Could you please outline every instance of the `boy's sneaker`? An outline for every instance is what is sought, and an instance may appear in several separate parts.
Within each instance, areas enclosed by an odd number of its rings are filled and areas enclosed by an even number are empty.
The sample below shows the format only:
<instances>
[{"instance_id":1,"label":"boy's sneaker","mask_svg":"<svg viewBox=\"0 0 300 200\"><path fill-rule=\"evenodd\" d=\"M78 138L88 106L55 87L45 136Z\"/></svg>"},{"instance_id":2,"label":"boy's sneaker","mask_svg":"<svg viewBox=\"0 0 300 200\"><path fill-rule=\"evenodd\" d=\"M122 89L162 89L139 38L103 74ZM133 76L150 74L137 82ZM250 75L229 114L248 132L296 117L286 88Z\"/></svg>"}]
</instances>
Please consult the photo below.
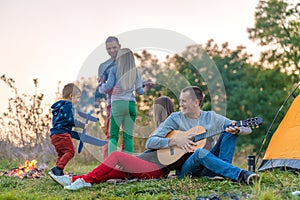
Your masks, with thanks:
<instances>
[{"instance_id":1,"label":"boy's sneaker","mask_svg":"<svg viewBox=\"0 0 300 200\"><path fill-rule=\"evenodd\" d=\"M63 176L64 174L62 169L60 169L55 166L56 167L51 168L52 175L53 174L57 176Z\"/></svg>"},{"instance_id":2,"label":"boy's sneaker","mask_svg":"<svg viewBox=\"0 0 300 200\"><path fill-rule=\"evenodd\" d=\"M84 187L91 187L91 183L88 183L83 180L84 179L78 178L77 180L70 185L64 187L64 189L72 190L76 190Z\"/></svg>"},{"instance_id":3,"label":"boy's sneaker","mask_svg":"<svg viewBox=\"0 0 300 200\"><path fill-rule=\"evenodd\" d=\"M67 175L59 176L54 175L51 171L48 173L51 178L56 182L63 186L71 185L72 184L71 179L71 177Z\"/></svg>"},{"instance_id":4,"label":"boy's sneaker","mask_svg":"<svg viewBox=\"0 0 300 200\"><path fill-rule=\"evenodd\" d=\"M259 175L250 171L248 171L242 170L239 176L239 182L243 182L249 185L253 185L254 184L258 181Z\"/></svg>"}]
</instances>

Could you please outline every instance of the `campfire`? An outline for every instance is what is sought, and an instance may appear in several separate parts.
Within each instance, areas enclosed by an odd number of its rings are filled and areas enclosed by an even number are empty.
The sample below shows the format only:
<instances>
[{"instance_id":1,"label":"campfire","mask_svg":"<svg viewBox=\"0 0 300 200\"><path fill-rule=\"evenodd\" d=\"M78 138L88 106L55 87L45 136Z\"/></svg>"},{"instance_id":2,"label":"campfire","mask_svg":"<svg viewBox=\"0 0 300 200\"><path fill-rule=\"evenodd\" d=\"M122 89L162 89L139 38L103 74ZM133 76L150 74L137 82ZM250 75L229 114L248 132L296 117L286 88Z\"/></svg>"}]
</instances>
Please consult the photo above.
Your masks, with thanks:
<instances>
[{"instance_id":1,"label":"campfire","mask_svg":"<svg viewBox=\"0 0 300 200\"><path fill-rule=\"evenodd\" d=\"M16 168L11 169L3 173L5 174L2 175L9 176L18 177L22 179L27 178L38 178L43 176L42 174L42 170L38 169L36 165L37 163L36 159L31 161L25 161L25 164Z\"/></svg>"}]
</instances>

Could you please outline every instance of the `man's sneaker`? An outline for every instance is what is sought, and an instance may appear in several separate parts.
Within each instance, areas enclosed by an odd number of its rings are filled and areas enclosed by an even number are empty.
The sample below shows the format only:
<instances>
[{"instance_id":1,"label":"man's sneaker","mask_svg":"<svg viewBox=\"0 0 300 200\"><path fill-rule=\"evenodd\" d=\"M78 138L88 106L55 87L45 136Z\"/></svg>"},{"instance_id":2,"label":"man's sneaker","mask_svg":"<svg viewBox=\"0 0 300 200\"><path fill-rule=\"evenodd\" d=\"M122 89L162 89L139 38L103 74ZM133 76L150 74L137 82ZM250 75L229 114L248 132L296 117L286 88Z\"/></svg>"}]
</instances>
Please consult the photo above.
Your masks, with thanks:
<instances>
[{"instance_id":1,"label":"man's sneaker","mask_svg":"<svg viewBox=\"0 0 300 200\"><path fill-rule=\"evenodd\" d=\"M56 167L51 168L52 175L53 174L57 176L63 176L64 174L62 169L60 169L55 166Z\"/></svg>"},{"instance_id":2,"label":"man's sneaker","mask_svg":"<svg viewBox=\"0 0 300 200\"><path fill-rule=\"evenodd\" d=\"M250 171L248 171L242 170L239 176L239 182L243 182L249 185L253 185L254 184L258 181L259 175Z\"/></svg>"},{"instance_id":3,"label":"man's sneaker","mask_svg":"<svg viewBox=\"0 0 300 200\"><path fill-rule=\"evenodd\" d=\"M72 190L76 190L84 187L91 187L91 183L88 183L83 180L83 179L80 178L78 179L70 185L64 187L64 189Z\"/></svg>"},{"instance_id":4,"label":"man's sneaker","mask_svg":"<svg viewBox=\"0 0 300 200\"><path fill-rule=\"evenodd\" d=\"M59 176L54 175L51 171L48 173L51 178L56 182L63 186L71 185L72 184L71 179L71 177L67 175Z\"/></svg>"}]
</instances>

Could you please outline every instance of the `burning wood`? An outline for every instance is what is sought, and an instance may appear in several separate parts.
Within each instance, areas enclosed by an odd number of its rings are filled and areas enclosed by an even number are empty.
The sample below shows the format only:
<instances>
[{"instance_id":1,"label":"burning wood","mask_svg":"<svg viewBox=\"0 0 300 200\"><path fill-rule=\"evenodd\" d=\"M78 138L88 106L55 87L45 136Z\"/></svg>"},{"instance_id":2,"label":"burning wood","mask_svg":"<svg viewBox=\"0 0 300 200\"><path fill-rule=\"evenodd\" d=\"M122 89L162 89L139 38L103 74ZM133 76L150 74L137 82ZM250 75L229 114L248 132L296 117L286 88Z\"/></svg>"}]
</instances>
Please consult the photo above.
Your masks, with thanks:
<instances>
[{"instance_id":1,"label":"burning wood","mask_svg":"<svg viewBox=\"0 0 300 200\"><path fill-rule=\"evenodd\" d=\"M18 177L22 179L27 178L38 178L43 176L42 174L42 170L38 169L36 165L37 163L36 159L31 161L25 161L25 164L22 166L8 170L9 171L4 172L4 175L9 176Z\"/></svg>"}]
</instances>

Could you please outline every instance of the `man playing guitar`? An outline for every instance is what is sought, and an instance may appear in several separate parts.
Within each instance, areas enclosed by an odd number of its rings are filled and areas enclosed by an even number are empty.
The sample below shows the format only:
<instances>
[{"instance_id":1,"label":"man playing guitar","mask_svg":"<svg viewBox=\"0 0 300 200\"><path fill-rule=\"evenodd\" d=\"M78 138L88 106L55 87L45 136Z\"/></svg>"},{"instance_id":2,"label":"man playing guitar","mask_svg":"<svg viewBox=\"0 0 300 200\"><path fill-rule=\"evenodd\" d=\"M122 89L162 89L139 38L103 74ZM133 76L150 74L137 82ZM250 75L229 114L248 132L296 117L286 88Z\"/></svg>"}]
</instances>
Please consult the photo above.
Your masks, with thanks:
<instances>
[{"instance_id":1,"label":"man playing guitar","mask_svg":"<svg viewBox=\"0 0 300 200\"><path fill-rule=\"evenodd\" d=\"M180 94L180 105L181 111L172 113L165 121L149 138L146 143L146 147L149 149L156 149L157 150L159 160L166 165L170 165L174 164L172 160L169 161L165 158L171 158L179 150L185 154L183 161L180 165L175 167L177 170L179 177L190 176L195 177L206 176L210 177L219 176L230 179L234 181L242 182L248 184L252 184L257 181L259 175L252 172L244 170L232 165L232 161L237 139L239 135L251 134L252 130L247 126L242 125L237 127L237 122L215 113L214 111L204 111L199 108L203 99L203 94L200 88L196 86L190 86L183 89ZM221 134L217 142L210 151L204 148L199 148L195 139L195 133L185 134L178 134L174 137L168 137L169 133L174 130L183 131L187 131L198 126L201 132L208 132L204 134L216 133ZM160 150L168 156L160 156ZM177 157L174 161L177 161Z\"/></svg>"}]
</instances>

